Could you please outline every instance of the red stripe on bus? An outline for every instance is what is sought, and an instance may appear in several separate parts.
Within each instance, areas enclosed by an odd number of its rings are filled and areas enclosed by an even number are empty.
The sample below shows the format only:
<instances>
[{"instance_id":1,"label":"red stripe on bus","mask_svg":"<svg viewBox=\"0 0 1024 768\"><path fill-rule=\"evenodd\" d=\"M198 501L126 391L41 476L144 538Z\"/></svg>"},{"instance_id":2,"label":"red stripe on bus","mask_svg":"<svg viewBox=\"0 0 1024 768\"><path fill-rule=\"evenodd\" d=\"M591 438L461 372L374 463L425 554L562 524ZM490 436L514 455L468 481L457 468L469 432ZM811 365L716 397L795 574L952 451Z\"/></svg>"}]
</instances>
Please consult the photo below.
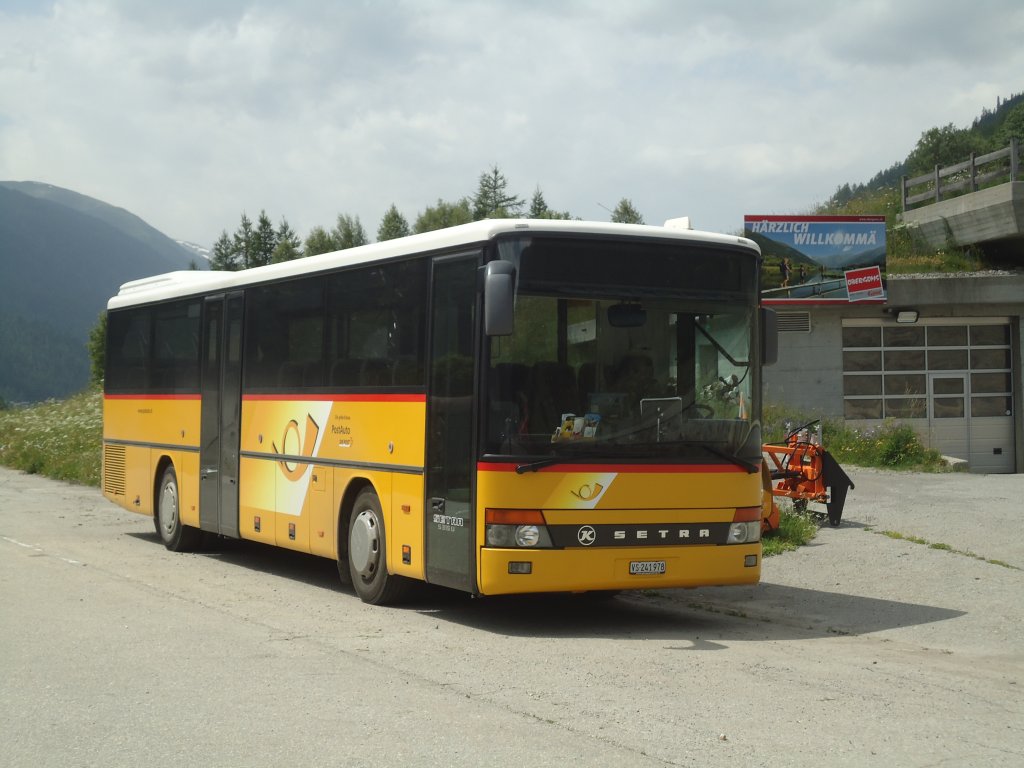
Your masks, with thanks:
<instances>
[{"instance_id":1,"label":"red stripe on bus","mask_svg":"<svg viewBox=\"0 0 1024 768\"><path fill-rule=\"evenodd\" d=\"M547 472L632 473L746 473L746 469L730 464L650 464L590 464L558 463L536 470L540 472ZM477 471L514 472L519 464L509 463L478 462Z\"/></svg>"},{"instance_id":2,"label":"red stripe on bus","mask_svg":"<svg viewBox=\"0 0 1024 768\"><path fill-rule=\"evenodd\" d=\"M104 395L104 400L200 400L200 394L196 393L190 393L188 394L108 394Z\"/></svg>"},{"instance_id":3,"label":"red stripe on bus","mask_svg":"<svg viewBox=\"0 0 1024 768\"><path fill-rule=\"evenodd\" d=\"M246 394L242 396L243 401L277 401L281 402L296 401L345 402L426 402L426 394L399 394L369 393L365 394L322 395L312 394L280 395L276 394Z\"/></svg>"}]
</instances>

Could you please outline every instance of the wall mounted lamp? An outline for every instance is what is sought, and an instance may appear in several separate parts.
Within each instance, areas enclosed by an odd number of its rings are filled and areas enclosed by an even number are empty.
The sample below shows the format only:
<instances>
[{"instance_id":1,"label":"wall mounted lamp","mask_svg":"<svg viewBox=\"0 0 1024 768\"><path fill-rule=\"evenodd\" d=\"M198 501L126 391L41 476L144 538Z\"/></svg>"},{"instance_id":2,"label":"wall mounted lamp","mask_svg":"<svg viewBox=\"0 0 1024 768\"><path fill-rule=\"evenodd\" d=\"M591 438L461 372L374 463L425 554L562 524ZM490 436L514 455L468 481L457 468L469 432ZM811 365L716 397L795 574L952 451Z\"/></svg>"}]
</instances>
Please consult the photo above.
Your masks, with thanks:
<instances>
[{"instance_id":1,"label":"wall mounted lamp","mask_svg":"<svg viewBox=\"0 0 1024 768\"><path fill-rule=\"evenodd\" d=\"M899 310L894 310L893 314L897 323L904 324L911 324L916 323L919 317L919 312L915 309L903 309Z\"/></svg>"}]
</instances>

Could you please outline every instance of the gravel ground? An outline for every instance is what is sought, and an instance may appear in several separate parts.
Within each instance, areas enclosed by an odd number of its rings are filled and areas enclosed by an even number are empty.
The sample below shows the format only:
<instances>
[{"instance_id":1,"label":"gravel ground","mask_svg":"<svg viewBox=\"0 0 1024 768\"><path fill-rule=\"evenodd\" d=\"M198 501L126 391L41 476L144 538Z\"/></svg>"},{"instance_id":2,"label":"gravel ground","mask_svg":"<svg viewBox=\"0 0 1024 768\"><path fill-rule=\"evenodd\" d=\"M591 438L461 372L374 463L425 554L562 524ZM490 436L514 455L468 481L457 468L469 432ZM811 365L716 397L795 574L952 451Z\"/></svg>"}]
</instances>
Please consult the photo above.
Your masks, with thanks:
<instances>
[{"instance_id":1,"label":"gravel ground","mask_svg":"<svg viewBox=\"0 0 1024 768\"><path fill-rule=\"evenodd\" d=\"M701 599L765 621L786 622L836 634L869 635L953 653L973 652L981 657L1006 659L1019 674L1024 660L1024 639L1019 632L1024 620L1024 533L1019 522L1024 496L1024 475L925 474L846 468L856 487L850 492L840 527L823 526L808 547L765 560L761 584L751 588L698 590Z\"/></svg>"},{"instance_id":2,"label":"gravel ground","mask_svg":"<svg viewBox=\"0 0 1024 768\"><path fill-rule=\"evenodd\" d=\"M923 538L931 543L948 545L954 549L970 552L987 559L996 559L1024 569L1024 535L1019 522L1024 508L1024 474L983 475L962 473L936 474L894 472L856 468L849 472L856 486L850 494L844 516L847 525L861 525Z\"/></svg>"},{"instance_id":3,"label":"gravel ground","mask_svg":"<svg viewBox=\"0 0 1024 768\"><path fill-rule=\"evenodd\" d=\"M1024 569L1023 535L1010 516L1024 496L1024 476L928 475L849 470L854 483L840 528L823 527L810 546L766 560L761 584L748 588L638 591L607 600L523 598L477 600L439 590L408 607L371 608L339 586L332 562L239 542L199 554L173 554L159 546L150 519L119 509L92 490L0 469L0 680L0 739L4 766L174 766L191 762L232 766L325 765L480 766L808 766L1016 766L1024 764ZM951 551L880 534L887 530L949 546Z\"/></svg>"}]
</instances>

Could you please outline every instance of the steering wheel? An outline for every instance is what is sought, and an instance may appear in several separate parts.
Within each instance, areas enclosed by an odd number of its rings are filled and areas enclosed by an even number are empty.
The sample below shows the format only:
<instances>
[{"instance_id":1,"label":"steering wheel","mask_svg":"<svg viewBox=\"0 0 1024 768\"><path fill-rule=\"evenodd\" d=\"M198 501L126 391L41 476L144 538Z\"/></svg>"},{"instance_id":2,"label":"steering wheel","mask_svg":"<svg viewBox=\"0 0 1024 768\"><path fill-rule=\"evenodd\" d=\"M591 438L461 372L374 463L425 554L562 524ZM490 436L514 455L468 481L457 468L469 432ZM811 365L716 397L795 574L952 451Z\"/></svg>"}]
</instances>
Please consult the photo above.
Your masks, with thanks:
<instances>
[{"instance_id":1,"label":"steering wheel","mask_svg":"<svg viewBox=\"0 0 1024 768\"><path fill-rule=\"evenodd\" d=\"M683 409L683 413L693 410L696 411L699 418L712 418L714 415L714 409L706 404L697 402L694 402Z\"/></svg>"}]
</instances>

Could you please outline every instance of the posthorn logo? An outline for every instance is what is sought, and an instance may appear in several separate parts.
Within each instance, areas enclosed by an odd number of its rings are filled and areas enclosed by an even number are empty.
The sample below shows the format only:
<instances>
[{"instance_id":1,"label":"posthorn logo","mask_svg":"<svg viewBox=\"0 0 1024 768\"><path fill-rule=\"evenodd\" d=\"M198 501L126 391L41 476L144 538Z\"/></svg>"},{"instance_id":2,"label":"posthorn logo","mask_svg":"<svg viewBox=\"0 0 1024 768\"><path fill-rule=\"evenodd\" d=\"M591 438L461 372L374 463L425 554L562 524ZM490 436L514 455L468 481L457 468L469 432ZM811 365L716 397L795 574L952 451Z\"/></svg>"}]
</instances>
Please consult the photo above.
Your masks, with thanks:
<instances>
[{"instance_id":1,"label":"posthorn logo","mask_svg":"<svg viewBox=\"0 0 1024 768\"><path fill-rule=\"evenodd\" d=\"M596 542L596 531L590 524L580 527L577 533L577 537L580 544L584 546L589 546Z\"/></svg>"}]
</instances>

